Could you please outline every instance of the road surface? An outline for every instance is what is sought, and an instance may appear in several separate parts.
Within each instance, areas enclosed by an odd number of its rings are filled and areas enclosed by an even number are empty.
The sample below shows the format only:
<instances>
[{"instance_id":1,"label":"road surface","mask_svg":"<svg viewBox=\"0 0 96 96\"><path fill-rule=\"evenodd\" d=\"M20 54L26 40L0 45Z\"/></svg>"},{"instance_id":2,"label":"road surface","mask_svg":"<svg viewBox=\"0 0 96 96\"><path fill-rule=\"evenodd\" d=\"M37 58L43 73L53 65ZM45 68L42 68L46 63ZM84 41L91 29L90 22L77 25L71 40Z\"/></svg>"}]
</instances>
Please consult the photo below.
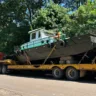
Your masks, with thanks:
<instances>
[{"instance_id":1,"label":"road surface","mask_svg":"<svg viewBox=\"0 0 96 96\"><path fill-rule=\"evenodd\" d=\"M88 80L90 81L84 80L82 80L75 82L64 80L56 80L52 79L52 77L47 78L45 77L38 77L24 76L8 75L0 75L0 96L96 96L96 84L95 79L93 80Z\"/></svg>"}]
</instances>

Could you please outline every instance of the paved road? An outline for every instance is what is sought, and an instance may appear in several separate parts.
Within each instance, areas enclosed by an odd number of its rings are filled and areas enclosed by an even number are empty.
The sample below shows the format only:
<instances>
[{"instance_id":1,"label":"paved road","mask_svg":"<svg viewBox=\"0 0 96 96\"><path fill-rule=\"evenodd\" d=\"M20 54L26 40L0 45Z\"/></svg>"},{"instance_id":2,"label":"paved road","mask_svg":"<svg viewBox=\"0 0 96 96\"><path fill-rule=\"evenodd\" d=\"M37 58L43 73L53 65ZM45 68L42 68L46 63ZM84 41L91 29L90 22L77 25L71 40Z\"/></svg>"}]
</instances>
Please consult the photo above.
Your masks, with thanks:
<instances>
[{"instance_id":1,"label":"paved road","mask_svg":"<svg viewBox=\"0 0 96 96\"><path fill-rule=\"evenodd\" d=\"M54 79L52 80L50 76L49 78L43 77L38 77L22 76L22 77L14 75L0 75L0 96L96 96L96 84L95 79L93 80L88 80L90 81L85 80L81 80L77 82L75 82L64 80L54 80Z\"/></svg>"}]
</instances>

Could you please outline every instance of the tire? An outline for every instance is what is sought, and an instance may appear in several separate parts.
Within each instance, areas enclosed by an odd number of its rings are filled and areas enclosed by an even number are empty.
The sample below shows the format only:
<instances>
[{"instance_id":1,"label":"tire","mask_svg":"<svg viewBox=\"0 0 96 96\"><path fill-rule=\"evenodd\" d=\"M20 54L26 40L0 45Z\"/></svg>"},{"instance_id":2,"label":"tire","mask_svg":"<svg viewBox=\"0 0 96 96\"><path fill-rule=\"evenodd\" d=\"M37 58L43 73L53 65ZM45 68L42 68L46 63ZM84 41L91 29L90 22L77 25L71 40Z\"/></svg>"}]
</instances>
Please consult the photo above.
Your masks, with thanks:
<instances>
[{"instance_id":1,"label":"tire","mask_svg":"<svg viewBox=\"0 0 96 96\"><path fill-rule=\"evenodd\" d=\"M52 74L55 79L61 79L63 76L63 70L59 69L61 68L56 67L52 69Z\"/></svg>"},{"instance_id":2,"label":"tire","mask_svg":"<svg viewBox=\"0 0 96 96\"><path fill-rule=\"evenodd\" d=\"M79 79L80 75L79 76L79 71L72 67L68 67L70 68L67 68L65 74L66 74L66 78L69 80L74 81L78 79Z\"/></svg>"},{"instance_id":3,"label":"tire","mask_svg":"<svg viewBox=\"0 0 96 96\"><path fill-rule=\"evenodd\" d=\"M2 69L1 73L3 74L6 74L7 72L7 66L5 65L3 65L1 71Z\"/></svg>"}]
</instances>

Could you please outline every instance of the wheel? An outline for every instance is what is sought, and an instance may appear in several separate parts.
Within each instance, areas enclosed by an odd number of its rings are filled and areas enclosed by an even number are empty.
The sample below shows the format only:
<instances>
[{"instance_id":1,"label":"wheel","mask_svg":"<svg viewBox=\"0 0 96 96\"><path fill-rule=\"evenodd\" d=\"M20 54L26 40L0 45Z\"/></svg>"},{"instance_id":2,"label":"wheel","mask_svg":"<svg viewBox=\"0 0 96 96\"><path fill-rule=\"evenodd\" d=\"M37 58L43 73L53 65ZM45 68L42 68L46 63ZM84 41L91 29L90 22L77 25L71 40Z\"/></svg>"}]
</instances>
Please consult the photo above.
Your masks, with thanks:
<instances>
[{"instance_id":1,"label":"wheel","mask_svg":"<svg viewBox=\"0 0 96 96\"><path fill-rule=\"evenodd\" d=\"M53 67L52 74L55 79L59 79L63 77L63 70L59 69L61 68L56 67L54 69Z\"/></svg>"},{"instance_id":2,"label":"wheel","mask_svg":"<svg viewBox=\"0 0 96 96\"><path fill-rule=\"evenodd\" d=\"M5 65L3 65L1 71L2 69L1 73L3 74L6 74L7 72L7 66Z\"/></svg>"},{"instance_id":3,"label":"wheel","mask_svg":"<svg viewBox=\"0 0 96 96\"><path fill-rule=\"evenodd\" d=\"M66 69L66 73L64 74L66 74L66 78L69 80L73 80L71 81L77 80L80 76L79 75L79 71L72 67L70 67Z\"/></svg>"}]
</instances>

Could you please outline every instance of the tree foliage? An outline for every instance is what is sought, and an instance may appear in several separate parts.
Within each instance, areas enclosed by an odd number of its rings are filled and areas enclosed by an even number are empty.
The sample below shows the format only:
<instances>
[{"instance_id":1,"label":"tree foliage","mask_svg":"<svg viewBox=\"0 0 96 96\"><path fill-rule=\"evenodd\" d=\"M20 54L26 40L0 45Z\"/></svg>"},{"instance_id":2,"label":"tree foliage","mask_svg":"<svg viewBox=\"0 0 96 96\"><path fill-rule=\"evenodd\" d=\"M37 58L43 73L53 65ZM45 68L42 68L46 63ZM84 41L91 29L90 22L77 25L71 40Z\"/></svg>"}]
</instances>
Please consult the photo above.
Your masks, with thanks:
<instances>
[{"instance_id":1,"label":"tree foliage","mask_svg":"<svg viewBox=\"0 0 96 96\"><path fill-rule=\"evenodd\" d=\"M49 5L45 8L40 9L34 16L33 21L32 19L33 28L45 27L46 29L50 29L59 28L57 27L61 26L63 31L68 35L71 36L75 36L84 34L88 34L90 32L94 29L96 28L96 1L92 2L90 2L90 0L84 5L82 5L78 8L79 9L75 11L71 14L68 14L68 7L67 9L58 5L59 4L55 4L53 3Z\"/></svg>"},{"instance_id":2,"label":"tree foliage","mask_svg":"<svg viewBox=\"0 0 96 96\"><path fill-rule=\"evenodd\" d=\"M71 10L76 10L77 9L82 5L86 4L88 0L44 0L46 4L47 3L51 1L52 1L56 4L60 4L67 8L71 8Z\"/></svg>"},{"instance_id":3,"label":"tree foliage","mask_svg":"<svg viewBox=\"0 0 96 96\"><path fill-rule=\"evenodd\" d=\"M87 2L87 0L63 0L64 6L68 8L72 8L70 9L75 10L77 9L82 5L86 4Z\"/></svg>"},{"instance_id":4,"label":"tree foliage","mask_svg":"<svg viewBox=\"0 0 96 96\"><path fill-rule=\"evenodd\" d=\"M68 13L68 9L65 8L60 6L57 4L52 3L52 4L49 5L45 8L40 9L34 16L33 21L32 19L33 28L45 27L47 29L51 29L58 28L58 24L59 26L63 26L68 22L69 18L68 14L66 13Z\"/></svg>"},{"instance_id":5,"label":"tree foliage","mask_svg":"<svg viewBox=\"0 0 96 96\"><path fill-rule=\"evenodd\" d=\"M28 39L28 35L27 33L29 29L29 25L27 20L25 18L26 10L26 6L22 6L24 5L20 4L21 0L6 0L2 3L0 3L0 51L7 52L7 53L11 53L13 51L14 47L14 46L19 45L27 41L25 40Z\"/></svg>"},{"instance_id":6,"label":"tree foliage","mask_svg":"<svg viewBox=\"0 0 96 96\"><path fill-rule=\"evenodd\" d=\"M96 1L92 2L89 1L91 0L89 0L86 5L83 5L79 7L77 11L76 11L72 14L74 18L73 20L72 18L72 22L73 28L75 28L73 29L71 29L70 33L72 30L74 31L74 30L75 29L78 29L76 31L75 30L76 34L84 34L89 33L93 31L96 32L95 29L96 31Z\"/></svg>"}]
</instances>

